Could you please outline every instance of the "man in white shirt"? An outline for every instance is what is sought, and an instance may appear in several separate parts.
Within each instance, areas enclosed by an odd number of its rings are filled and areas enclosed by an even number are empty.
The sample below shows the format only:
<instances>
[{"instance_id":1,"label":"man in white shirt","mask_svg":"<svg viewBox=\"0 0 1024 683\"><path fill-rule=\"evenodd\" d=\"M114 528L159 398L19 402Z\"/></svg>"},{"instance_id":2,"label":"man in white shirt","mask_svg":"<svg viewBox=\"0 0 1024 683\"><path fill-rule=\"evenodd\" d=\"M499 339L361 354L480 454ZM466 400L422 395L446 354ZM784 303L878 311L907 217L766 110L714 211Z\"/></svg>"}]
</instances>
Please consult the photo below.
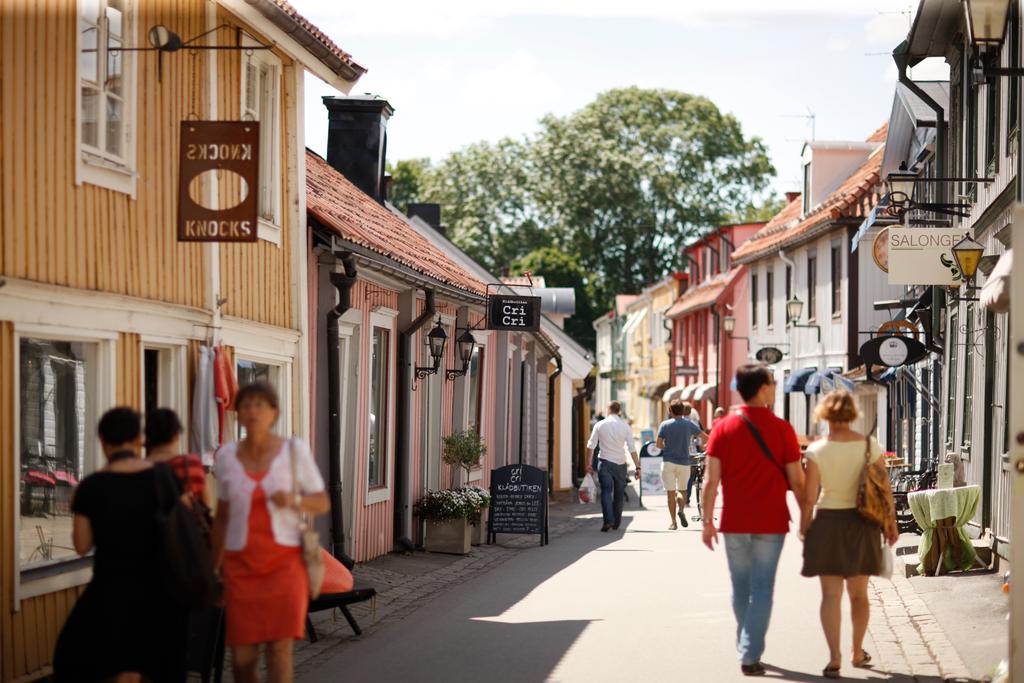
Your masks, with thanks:
<instances>
[{"instance_id":1,"label":"man in white shirt","mask_svg":"<svg viewBox=\"0 0 1024 683\"><path fill-rule=\"evenodd\" d=\"M617 401L612 401L608 406L609 416L595 425L587 445L587 462L590 463L593 450L599 447L598 460L598 477L601 488L601 497L603 517L602 533L620 527L627 474L626 453L632 457L639 478L640 464L639 457L633 446L633 436L631 427L621 416L621 404ZM587 472L593 474L593 468L588 465Z\"/></svg>"}]
</instances>

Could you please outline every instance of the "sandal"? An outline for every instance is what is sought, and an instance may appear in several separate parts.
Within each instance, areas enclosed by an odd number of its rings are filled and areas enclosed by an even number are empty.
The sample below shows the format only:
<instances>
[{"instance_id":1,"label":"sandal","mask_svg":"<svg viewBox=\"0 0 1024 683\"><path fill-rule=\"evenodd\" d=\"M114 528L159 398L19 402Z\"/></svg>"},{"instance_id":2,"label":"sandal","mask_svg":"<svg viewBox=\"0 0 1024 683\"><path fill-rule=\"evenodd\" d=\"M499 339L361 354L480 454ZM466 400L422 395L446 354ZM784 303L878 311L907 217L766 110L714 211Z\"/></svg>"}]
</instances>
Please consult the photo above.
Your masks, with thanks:
<instances>
[{"instance_id":1,"label":"sandal","mask_svg":"<svg viewBox=\"0 0 1024 683\"><path fill-rule=\"evenodd\" d=\"M835 666L829 665L823 669L822 674L823 677L831 679L837 679L841 678L840 671L840 666Z\"/></svg>"},{"instance_id":2,"label":"sandal","mask_svg":"<svg viewBox=\"0 0 1024 683\"><path fill-rule=\"evenodd\" d=\"M871 668L872 665L871 662L872 659L870 655L867 651L862 649L861 651L863 656L859 662L857 661L852 662L852 665L857 668Z\"/></svg>"}]
</instances>

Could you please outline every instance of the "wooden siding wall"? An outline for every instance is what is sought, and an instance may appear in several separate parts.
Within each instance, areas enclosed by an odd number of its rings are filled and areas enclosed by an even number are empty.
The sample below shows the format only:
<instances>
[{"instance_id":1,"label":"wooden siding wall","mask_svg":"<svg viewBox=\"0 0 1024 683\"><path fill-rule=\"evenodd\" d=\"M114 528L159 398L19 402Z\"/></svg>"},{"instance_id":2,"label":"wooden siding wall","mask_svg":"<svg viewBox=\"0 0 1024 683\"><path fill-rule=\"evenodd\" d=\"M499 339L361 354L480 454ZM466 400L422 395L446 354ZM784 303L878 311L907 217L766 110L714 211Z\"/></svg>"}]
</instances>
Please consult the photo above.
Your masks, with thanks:
<instances>
[{"instance_id":1,"label":"wooden siding wall","mask_svg":"<svg viewBox=\"0 0 1024 683\"><path fill-rule=\"evenodd\" d=\"M142 395L142 349L140 335L132 333L120 333L118 337L117 350L117 369L116 398L118 406L126 406L141 410L143 406Z\"/></svg>"},{"instance_id":2,"label":"wooden siding wall","mask_svg":"<svg viewBox=\"0 0 1024 683\"><path fill-rule=\"evenodd\" d=\"M157 57L137 52L136 148L137 198L86 184L75 186L76 0L47 0L30 5L22 0L0 0L0 274L41 282L129 295L199 307L203 302L203 247L175 241L178 122L188 114L190 59L184 52L164 58L163 83L157 81ZM191 36L204 30L203 0L169 0L142 4L135 22L135 43L146 45L145 28L157 24L171 25L180 35ZM198 57L198 69L205 69L206 52Z\"/></svg>"},{"instance_id":3,"label":"wooden siding wall","mask_svg":"<svg viewBox=\"0 0 1024 683\"><path fill-rule=\"evenodd\" d=\"M358 409L356 415L357 437L355 480L352 484L355 494L355 537L353 541L355 561L365 561L388 553L393 549L394 471L394 456L387 459L387 480L392 483L392 497L385 501L366 505L366 494L369 411L370 365L372 330L370 315L374 308L381 306L397 310L399 306L399 293L361 279L354 286L351 293L353 306L362 312L359 358L360 369ZM392 352L389 384L393 387L396 379L394 354ZM397 328L391 333L392 349L396 349ZM394 418L396 406L392 400L389 414ZM389 432L389 447L394 447L394 434Z\"/></svg>"},{"instance_id":4,"label":"wooden siding wall","mask_svg":"<svg viewBox=\"0 0 1024 683\"><path fill-rule=\"evenodd\" d=\"M257 244L222 244L220 248L221 297L228 299L221 310L224 314L284 327L292 327L291 292L290 232L292 216L287 202L286 163L288 156L286 136L281 134L279 151L281 162L280 215L282 219L280 246L261 239ZM242 93L242 69L247 58L244 52L223 51L218 53L218 95L217 110L219 119L239 119ZM274 54L281 59L283 76L279 93L282 118L285 111L285 103L296 101L291 75L295 65L285 56L275 49ZM221 10L217 22L242 27L252 35L259 35L255 30L237 21L231 14Z\"/></svg>"}]
</instances>

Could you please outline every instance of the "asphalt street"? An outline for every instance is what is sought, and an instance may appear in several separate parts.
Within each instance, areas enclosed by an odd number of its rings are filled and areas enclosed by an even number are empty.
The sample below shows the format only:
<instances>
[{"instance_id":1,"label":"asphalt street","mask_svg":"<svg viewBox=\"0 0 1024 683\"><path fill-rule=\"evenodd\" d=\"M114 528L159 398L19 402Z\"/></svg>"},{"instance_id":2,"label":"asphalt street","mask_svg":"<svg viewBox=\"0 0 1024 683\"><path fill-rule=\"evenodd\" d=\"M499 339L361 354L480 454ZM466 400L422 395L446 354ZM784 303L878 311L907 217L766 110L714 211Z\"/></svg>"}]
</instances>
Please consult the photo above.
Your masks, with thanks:
<instances>
[{"instance_id":1,"label":"asphalt street","mask_svg":"<svg viewBox=\"0 0 1024 683\"><path fill-rule=\"evenodd\" d=\"M302 681L529 681L723 681L748 680L740 674L734 648L735 626L730 607L730 587L723 550L709 551L700 542L700 523L672 532L663 500L646 500L647 510L627 510L621 530L602 534L596 506L593 523L544 547L526 549L496 569L476 577L428 602L401 622L372 632L359 641L345 643ZM794 681L818 681L828 654L818 622L818 584L800 576L800 541L793 533L787 539L778 574L773 617L764 658L771 679ZM890 680L890 674L843 666L844 678L858 680ZM849 658L849 621L844 617L844 660ZM865 647L872 652L874 645L869 634Z\"/></svg>"}]
</instances>

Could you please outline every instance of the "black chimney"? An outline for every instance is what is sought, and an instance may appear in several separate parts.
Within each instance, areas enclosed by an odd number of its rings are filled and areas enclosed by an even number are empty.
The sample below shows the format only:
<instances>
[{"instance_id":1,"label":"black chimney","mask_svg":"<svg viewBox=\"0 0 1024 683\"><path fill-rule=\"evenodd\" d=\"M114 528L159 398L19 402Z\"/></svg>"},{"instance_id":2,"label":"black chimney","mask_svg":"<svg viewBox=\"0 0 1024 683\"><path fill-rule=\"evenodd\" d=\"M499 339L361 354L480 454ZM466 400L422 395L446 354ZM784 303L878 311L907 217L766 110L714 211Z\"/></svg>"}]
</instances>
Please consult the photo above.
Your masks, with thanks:
<instances>
[{"instance_id":1,"label":"black chimney","mask_svg":"<svg viewBox=\"0 0 1024 683\"><path fill-rule=\"evenodd\" d=\"M407 207L406 214L410 217L418 217L443 236L446 236L446 227L441 224L441 208L440 204L434 203L409 203Z\"/></svg>"},{"instance_id":2,"label":"black chimney","mask_svg":"<svg viewBox=\"0 0 1024 683\"><path fill-rule=\"evenodd\" d=\"M327 162L359 188L382 204L385 199L384 173L386 152L386 124L394 110L386 100L374 97L342 97L324 96L323 102L328 111L329 125L327 148Z\"/></svg>"}]
</instances>

